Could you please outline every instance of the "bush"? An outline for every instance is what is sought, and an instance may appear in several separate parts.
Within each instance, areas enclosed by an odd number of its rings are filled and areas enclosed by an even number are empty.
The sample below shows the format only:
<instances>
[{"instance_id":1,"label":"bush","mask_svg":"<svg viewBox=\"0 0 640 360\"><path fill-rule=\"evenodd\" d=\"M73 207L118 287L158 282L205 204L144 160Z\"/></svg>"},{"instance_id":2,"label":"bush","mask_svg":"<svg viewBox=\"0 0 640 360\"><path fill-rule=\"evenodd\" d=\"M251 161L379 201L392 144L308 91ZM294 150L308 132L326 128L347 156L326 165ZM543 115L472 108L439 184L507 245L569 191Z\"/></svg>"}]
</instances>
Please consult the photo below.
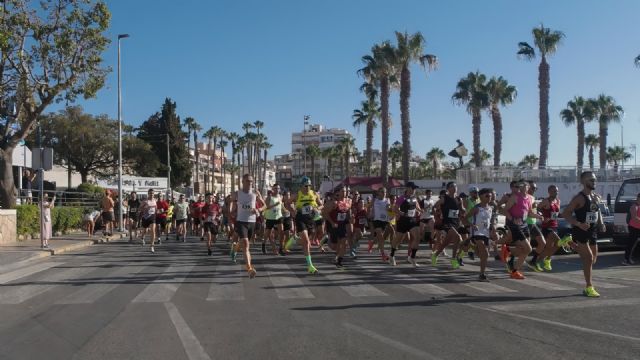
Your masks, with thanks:
<instances>
[{"instance_id":1,"label":"bush","mask_svg":"<svg viewBox=\"0 0 640 360\"><path fill-rule=\"evenodd\" d=\"M76 190L79 192L82 192L96 194L100 194L100 195L104 193L104 189L100 186L89 183L83 183L78 186Z\"/></svg>"},{"instance_id":2,"label":"bush","mask_svg":"<svg viewBox=\"0 0 640 360\"><path fill-rule=\"evenodd\" d=\"M63 207L54 207L52 210L52 229L54 233L59 231L64 233L74 229L80 229L82 225L83 213L84 209L81 207L72 207L67 206ZM37 205L17 205L17 234L22 235L40 233L39 219L40 213Z\"/></svg>"},{"instance_id":3,"label":"bush","mask_svg":"<svg viewBox=\"0 0 640 360\"><path fill-rule=\"evenodd\" d=\"M37 205L30 204L30 205L16 205L17 215L17 235L30 235L35 233L39 233L40 229L39 224L39 210Z\"/></svg>"}]
</instances>

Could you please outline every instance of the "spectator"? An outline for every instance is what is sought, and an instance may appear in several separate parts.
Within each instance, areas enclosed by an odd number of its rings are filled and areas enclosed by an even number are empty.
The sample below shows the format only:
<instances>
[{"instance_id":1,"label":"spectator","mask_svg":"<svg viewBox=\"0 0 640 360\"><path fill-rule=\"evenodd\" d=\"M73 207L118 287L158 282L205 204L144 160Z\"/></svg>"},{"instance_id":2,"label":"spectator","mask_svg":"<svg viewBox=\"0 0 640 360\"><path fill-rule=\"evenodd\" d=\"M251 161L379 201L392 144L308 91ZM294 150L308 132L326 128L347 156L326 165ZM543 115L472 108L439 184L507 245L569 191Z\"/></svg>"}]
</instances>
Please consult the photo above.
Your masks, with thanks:
<instances>
[{"instance_id":1,"label":"spectator","mask_svg":"<svg viewBox=\"0 0 640 360\"><path fill-rule=\"evenodd\" d=\"M24 201L28 204L32 204L32 183L36 176L35 172L33 172L28 169L24 169L22 179L22 196L24 197Z\"/></svg>"},{"instance_id":2,"label":"spectator","mask_svg":"<svg viewBox=\"0 0 640 360\"><path fill-rule=\"evenodd\" d=\"M42 207L43 215L43 221L41 224L41 232L42 236L41 244L41 248L48 249L49 247L48 241L52 238L52 223L51 210L54 206L54 204L56 199L55 194L50 202L49 199L48 194L45 193L43 199Z\"/></svg>"},{"instance_id":3,"label":"spectator","mask_svg":"<svg viewBox=\"0 0 640 360\"><path fill-rule=\"evenodd\" d=\"M90 237L93 237L95 229L95 225L97 220L100 215L100 211L93 209L95 210L87 210L87 211L84 216L83 220L84 226Z\"/></svg>"},{"instance_id":4,"label":"spectator","mask_svg":"<svg viewBox=\"0 0 640 360\"><path fill-rule=\"evenodd\" d=\"M113 221L115 220L114 209L114 201L111 196L111 190L107 189L101 203L102 215L101 213L102 219L105 225L105 228L102 234L106 236L111 236L113 231Z\"/></svg>"}]
</instances>

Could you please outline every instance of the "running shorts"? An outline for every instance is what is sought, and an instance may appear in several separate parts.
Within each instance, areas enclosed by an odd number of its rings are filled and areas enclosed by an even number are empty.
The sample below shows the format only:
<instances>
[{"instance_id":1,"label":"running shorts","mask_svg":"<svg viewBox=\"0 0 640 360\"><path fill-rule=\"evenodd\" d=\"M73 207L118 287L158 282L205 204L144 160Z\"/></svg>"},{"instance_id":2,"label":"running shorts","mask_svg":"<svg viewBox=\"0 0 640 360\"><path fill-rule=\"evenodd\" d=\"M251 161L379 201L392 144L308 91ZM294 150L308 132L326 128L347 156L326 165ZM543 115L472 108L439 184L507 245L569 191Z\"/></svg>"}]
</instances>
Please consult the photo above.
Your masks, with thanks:
<instances>
[{"instance_id":1,"label":"running shorts","mask_svg":"<svg viewBox=\"0 0 640 360\"><path fill-rule=\"evenodd\" d=\"M282 224L282 218L278 218L280 219L273 220L267 219L266 222L266 229L270 230L277 226L278 225Z\"/></svg>"},{"instance_id":2,"label":"running shorts","mask_svg":"<svg viewBox=\"0 0 640 360\"><path fill-rule=\"evenodd\" d=\"M112 211L103 211L101 215L102 215L102 219L105 223L106 222L114 221L114 212Z\"/></svg>"},{"instance_id":3,"label":"running shorts","mask_svg":"<svg viewBox=\"0 0 640 360\"><path fill-rule=\"evenodd\" d=\"M373 224L374 229L380 229L385 230L389 223L385 221L375 220L374 219Z\"/></svg>"},{"instance_id":4,"label":"running shorts","mask_svg":"<svg viewBox=\"0 0 640 360\"><path fill-rule=\"evenodd\" d=\"M156 224L160 225L161 227L165 227L167 222L167 218L165 217L156 217Z\"/></svg>"},{"instance_id":5,"label":"running shorts","mask_svg":"<svg viewBox=\"0 0 640 360\"><path fill-rule=\"evenodd\" d=\"M508 221L507 226L512 235L512 242L527 240L530 237L529 228L526 224L522 225L518 225Z\"/></svg>"},{"instance_id":6,"label":"running shorts","mask_svg":"<svg viewBox=\"0 0 640 360\"><path fill-rule=\"evenodd\" d=\"M545 238L549 235L549 234L554 233L557 235L557 227L550 227L544 228L544 226L541 230Z\"/></svg>"},{"instance_id":7,"label":"running shorts","mask_svg":"<svg viewBox=\"0 0 640 360\"><path fill-rule=\"evenodd\" d=\"M237 221L236 223L235 230L240 239L248 239L252 238L255 230L255 223L253 222L245 222Z\"/></svg>"},{"instance_id":8,"label":"running shorts","mask_svg":"<svg viewBox=\"0 0 640 360\"><path fill-rule=\"evenodd\" d=\"M292 221L291 217L286 217L288 218L283 218L283 222L282 220L283 225L283 229L284 231L288 231L292 230Z\"/></svg>"},{"instance_id":9,"label":"running shorts","mask_svg":"<svg viewBox=\"0 0 640 360\"><path fill-rule=\"evenodd\" d=\"M183 224L186 222L186 219L177 219L176 222L176 226Z\"/></svg>"},{"instance_id":10,"label":"running shorts","mask_svg":"<svg viewBox=\"0 0 640 360\"><path fill-rule=\"evenodd\" d=\"M143 216L142 223L142 227L144 228L148 228L152 225L156 223L156 219L155 216L149 216L148 218L144 218Z\"/></svg>"},{"instance_id":11,"label":"running shorts","mask_svg":"<svg viewBox=\"0 0 640 360\"><path fill-rule=\"evenodd\" d=\"M305 231L305 230L309 232L314 230L315 224L315 223L312 217L298 213L295 219L296 231L299 232Z\"/></svg>"},{"instance_id":12,"label":"running shorts","mask_svg":"<svg viewBox=\"0 0 640 360\"><path fill-rule=\"evenodd\" d=\"M475 242L481 241L482 242L487 246L489 245L489 239L487 236L479 235L475 235L471 237L471 240Z\"/></svg>"},{"instance_id":13,"label":"running shorts","mask_svg":"<svg viewBox=\"0 0 640 360\"><path fill-rule=\"evenodd\" d=\"M597 244L597 231L584 231L575 227L572 227L571 232L572 237L575 242L583 244L587 243L592 246Z\"/></svg>"},{"instance_id":14,"label":"running shorts","mask_svg":"<svg viewBox=\"0 0 640 360\"><path fill-rule=\"evenodd\" d=\"M414 218L404 217L400 217L397 224L397 231L401 233L405 233L409 232L412 228L419 226L418 222Z\"/></svg>"},{"instance_id":15,"label":"running shorts","mask_svg":"<svg viewBox=\"0 0 640 360\"><path fill-rule=\"evenodd\" d=\"M348 237L347 236L347 228L346 223L340 223L336 229L332 226L329 227L330 241L333 243L337 243L339 239Z\"/></svg>"},{"instance_id":16,"label":"running shorts","mask_svg":"<svg viewBox=\"0 0 640 360\"><path fill-rule=\"evenodd\" d=\"M218 233L218 225L213 223L214 222L205 222L203 226L205 232L212 233L210 234L217 235Z\"/></svg>"}]
</instances>

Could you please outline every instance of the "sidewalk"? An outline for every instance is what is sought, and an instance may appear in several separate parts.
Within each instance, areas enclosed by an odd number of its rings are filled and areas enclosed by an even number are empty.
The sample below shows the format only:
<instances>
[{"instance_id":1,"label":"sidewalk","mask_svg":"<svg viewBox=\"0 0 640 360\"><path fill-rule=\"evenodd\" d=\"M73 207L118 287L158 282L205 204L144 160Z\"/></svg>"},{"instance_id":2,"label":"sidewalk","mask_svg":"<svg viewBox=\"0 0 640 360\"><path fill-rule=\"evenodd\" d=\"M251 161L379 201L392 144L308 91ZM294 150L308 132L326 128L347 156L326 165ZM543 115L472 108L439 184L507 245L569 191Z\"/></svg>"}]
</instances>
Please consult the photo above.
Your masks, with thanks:
<instances>
[{"instance_id":1,"label":"sidewalk","mask_svg":"<svg viewBox=\"0 0 640 360\"><path fill-rule=\"evenodd\" d=\"M4 244L0 245L0 273L11 268L14 268L31 261L41 258L81 249L92 245L98 243L101 237L95 234L93 238L89 237L86 232L78 232L57 237L53 237L49 242L49 249L41 249L40 244L40 240L32 240L16 242L11 244ZM111 242L124 241L125 238L120 239L116 233Z\"/></svg>"}]
</instances>

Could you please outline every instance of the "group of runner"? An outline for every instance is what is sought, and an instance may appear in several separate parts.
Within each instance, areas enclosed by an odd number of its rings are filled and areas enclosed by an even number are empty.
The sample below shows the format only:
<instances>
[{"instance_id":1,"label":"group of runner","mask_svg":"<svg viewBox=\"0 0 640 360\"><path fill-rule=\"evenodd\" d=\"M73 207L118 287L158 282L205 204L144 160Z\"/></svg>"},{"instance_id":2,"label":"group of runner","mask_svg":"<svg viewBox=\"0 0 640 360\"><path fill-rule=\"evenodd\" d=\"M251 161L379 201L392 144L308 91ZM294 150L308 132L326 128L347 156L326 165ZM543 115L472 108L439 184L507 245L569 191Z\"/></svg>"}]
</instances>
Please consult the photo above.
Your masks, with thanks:
<instances>
[{"instance_id":1,"label":"group of runner","mask_svg":"<svg viewBox=\"0 0 640 360\"><path fill-rule=\"evenodd\" d=\"M552 185L547 189L548 195L540 201L535 200L536 184L530 181L512 181L511 191L498 200L494 189L470 187L469 194L458 194L457 184L449 182L436 199L428 189L422 197L416 194L417 185L409 181L401 196L389 195L384 187L377 190L374 197L366 199L340 185L322 197L313 190L310 178L302 177L300 189L294 195L275 184L265 197L254 188L252 175L243 175L241 188L224 199L210 194L189 204L181 194L176 203L165 205L161 195L157 200L152 189L144 201L139 201L133 193L127 204L132 241L135 233L135 223L140 219L142 243L148 233L152 252L157 237L164 231L168 240L169 226L175 221L176 240L185 241L188 225L193 234L199 234L202 241L207 240L207 251L210 256L218 234L225 233L230 241L230 258L235 262L239 253L243 254L248 277L255 278L256 272L251 260L251 242L261 241L263 255L269 245L272 254L286 256L296 241L302 249L308 272L312 274L319 272L312 262L311 247L316 246L323 252L334 251L334 265L342 270L347 252L356 259L360 241L369 230L368 253L372 252L376 245L382 261L396 267L397 251L402 243L408 244L407 261L414 267L421 266L415 258L421 242L427 242L431 250L431 265L437 266L439 256L451 247L451 269L457 269L464 264L464 255L472 259L478 256L480 261L479 281L489 281L486 270L491 250L495 251L495 258L504 261L511 279L523 280L522 268L526 265L534 271L552 271L551 257L559 247L572 246L581 257L586 284L584 295L591 297L599 296L592 283L591 270L598 253L596 242L598 230L605 226L598 205L600 198L594 193L596 177L591 171L581 174L583 190L576 195L561 214L557 187ZM559 217L563 217L572 227L571 236L560 239L557 231ZM498 214L506 216L506 228L498 228Z\"/></svg>"}]
</instances>

